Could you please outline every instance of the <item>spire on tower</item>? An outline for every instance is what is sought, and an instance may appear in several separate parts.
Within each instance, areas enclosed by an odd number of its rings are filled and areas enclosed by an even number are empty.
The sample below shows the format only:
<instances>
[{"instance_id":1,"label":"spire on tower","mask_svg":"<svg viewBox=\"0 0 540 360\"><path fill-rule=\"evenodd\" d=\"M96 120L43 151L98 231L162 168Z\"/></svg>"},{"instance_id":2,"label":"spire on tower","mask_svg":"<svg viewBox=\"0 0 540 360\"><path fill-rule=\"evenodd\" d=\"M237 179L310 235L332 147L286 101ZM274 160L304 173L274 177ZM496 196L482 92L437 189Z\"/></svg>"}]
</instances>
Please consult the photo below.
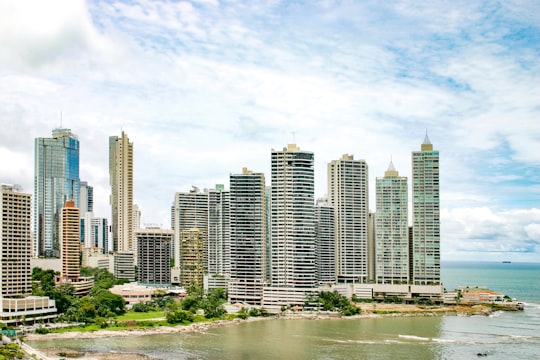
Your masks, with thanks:
<instances>
[{"instance_id":1,"label":"spire on tower","mask_svg":"<svg viewBox=\"0 0 540 360\"><path fill-rule=\"evenodd\" d=\"M428 145L426 144L431 144L430 139L429 140L427 129L426 130L426 134L424 139L423 144Z\"/></svg>"}]
</instances>

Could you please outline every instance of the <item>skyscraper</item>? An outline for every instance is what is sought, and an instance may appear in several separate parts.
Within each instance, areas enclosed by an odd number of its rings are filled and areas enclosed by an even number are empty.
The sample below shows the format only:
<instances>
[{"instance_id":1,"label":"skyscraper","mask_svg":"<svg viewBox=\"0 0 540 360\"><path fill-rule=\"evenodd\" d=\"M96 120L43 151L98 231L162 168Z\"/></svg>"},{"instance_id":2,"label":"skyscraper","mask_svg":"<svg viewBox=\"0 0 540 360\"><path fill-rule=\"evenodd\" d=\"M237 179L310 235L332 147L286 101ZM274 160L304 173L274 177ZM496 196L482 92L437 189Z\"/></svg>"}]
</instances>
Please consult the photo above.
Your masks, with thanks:
<instances>
[{"instance_id":1,"label":"skyscraper","mask_svg":"<svg viewBox=\"0 0 540 360\"><path fill-rule=\"evenodd\" d=\"M230 221L230 192L225 190L223 185L216 185L216 189L209 189L207 194L208 196L208 248L207 262L208 276L211 278L217 275L228 277L230 273L230 264L231 260L230 247L231 238ZM215 285L209 284L210 288L227 286L225 285ZM210 278L208 282L212 283Z\"/></svg>"},{"instance_id":2,"label":"skyscraper","mask_svg":"<svg viewBox=\"0 0 540 360\"><path fill-rule=\"evenodd\" d=\"M171 227L174 231L174 241L172 249L175 267L180 267L181 252L182 246L182 231L197 228L197 239L201 241L201 256L204 256L203 248L206 248L208 240L208 194L201 192L196 186L190 192L176 192L174 202L172 208L172 222Z\"/></svg>"},{"instance_id":3,"label":"skyscraper","mask_svg":"<svg viewBox=\"0 0 540 360\"><path fill-rule=\"evenodd\" d=\"M87 212L93 212L93 186L87 185L89 184L85 181L80 181L80 207L79 207L81 214L81 218Z\"/></svg>"},{"instance_id":4,"label":"skyscraper","mask_svg":"<svg viewBox=\"0 0 540 360\"><path fill-rule=\"evenodd\" d=\"M79 207L79 139L68 129L53 129L51 138L35 138L35 145L34 206L34 241L33 252L37 256L60 258L60 244L59 233L60 213L65 201L73 201L75 206Z\"/></svg>"},{"instance_id":5,"label":"skyscraper","mask_svg":"<svg viewBox=\"0 0 540 360\"><path fill-rule=\"evenodd\" d=\"M135 251L134 236L133 213L133 145L123 130L121 136L109 136L109 170L111 190L111 195L110 200L112 211L111 226L112 224L112 232L113 250L122 252L131 251Z\"/></svg>"},{"instance_id":6,"label":"skyscraper","mask_svg":"<svg viewBox=\"0 0 540 360\"><path fill-rule=\"evenodd\" d=\"M290 144L282 150L272 150L271 156L272 160L271 175L272 183L271 216L271 287L278 287L302 289L310 289L315 287L317 282L316 273L316 256L314 224L315 226L314 209L314 156L312 152L302 151L294 144Z\"/></svg>"},{"instance_id":7,"label":"skyscraper","mask_svg":"<svg viewBox=\"0 0 540 360\"><path fill-rule=\"evenodd\" d=\"M414 284L423 285L440 284L440 211L439 188L439 151L434 150L427 133L421 146L421 151L412 151L412 179L413 225L413 240L412 247L413 259L412 280Z\"/></svg>"},{"instance_id":8,"label":"skyscraper","mask_svg":"<svg viewBox=\"0 0 540 360\"><path fill-rule=\"evenodd\" d=\"M61 256L62 266L61 277L64 281L68 279L78 280L80 275L80 257L81 253L80 232L80 214L79 209L75 207L74 202L70 201L67 201L61 211L60 229L61 243Z\"/></svg>"},{"instance_id":9,"label":"skyscraper","mask_svg":"<svg viewBox=\"0 0 540 360\"><path fill-rule=\"evenodd\" d=\"M31 267L30 262L32 247L30 230L31 228L31 195L22 193L20 188L16 186L6 185L0 184L0 289L0 298L5 297L20 297L31 294L32 290L31 281Z\"/></svg>"},{"instance_id":10,"label":"skyscraper","mask_svg":"<svg viewBox=\"0 0 540 360\"><path fill-rule=\"evenodd\" d=\"M367 282L368 274L368 216L369 212L368 189L368 166L364 160L354 160L354 156L345 154L340 160L334 160L328 164L328 204L334 207L335 232L337 251L337 274L339 282Z\"/></svg>"},{"instance_id":11,"label":"skyscraper","mask_svg":"<svg viewBox=\"0 0 540 360\"><path fill-rule=\"evenodd\" d=\"M390 162L388 169L385 173L384 178L376 178L376 201L375 232L376 254L376 279L377 283L386 284L401 284L408 283L409 279L409 260L408 251L409 247L408 234L408 186L406 177L400 177L392 162Z\"/></svg>"},{"instance_id":12,"label":"skyscraper","mask_svg":"<svg viewBox=\"0 0 540 360\"><path fill-rule=\"evenodd\" d=\"M319 199L315 208L315 213L316 223L315 227L317 258L317 275L319 284L332 284L336 282L335 250L334 221L334 208L328 205L326 199Z\"/></svg>"},{"instance_id":13,"label":"skyscraper","mask_svg":"<svg viewBox=\"0 0 540 360\"><path fill-rule=\"evenodd\" d=\"M243 167L242 174L230 174L230 194L231 210L230 214L231 230L231 252L230 256L231 262L230 280L228 290L229 301L232 303L241 302L260 306L262 300L266 269L266 205L265 182L264 174L252 172Z\"/></svg>"}]
</instances>

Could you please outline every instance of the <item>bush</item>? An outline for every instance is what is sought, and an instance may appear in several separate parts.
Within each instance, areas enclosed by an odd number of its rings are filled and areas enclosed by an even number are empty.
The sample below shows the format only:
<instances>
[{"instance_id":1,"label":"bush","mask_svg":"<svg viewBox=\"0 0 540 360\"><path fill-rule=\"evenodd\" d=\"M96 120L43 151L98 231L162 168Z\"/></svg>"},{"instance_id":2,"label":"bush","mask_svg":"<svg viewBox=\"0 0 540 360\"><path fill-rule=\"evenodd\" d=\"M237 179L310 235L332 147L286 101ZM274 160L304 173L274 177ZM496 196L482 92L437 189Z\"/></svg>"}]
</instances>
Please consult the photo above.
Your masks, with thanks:
<instances>
[{"instance_id":1,"label":"bush","mask_svg":"<svg viewBox=\"0 0 540 360\"><path fill-rule=\"evenodd\" d=\"M143 302L134 304L132 308L134 312L140 312L145 313L149 311L150 309L150 307L145 303L141 303Z\"/></svg>"},{"instance_id":2,"label":"bush","mask_svg":"<svg viewBox=\"0 0 540 360\"><path fill-rule=\"evenodd\" d=\"M47 334L51 331L49 329L42 327L38 328L35 331L36 334Z\"/></svg>"},{"instance_id":3,"label":"bush","mask_svg":"<svg viewBox=\"0 0 540 360\"><path fill-rule=\"evenodd\" d=\"M176 324L184 322L193 322L194 318L193 314L191 312L184 310L175 310L177 311L170 312L166 314L166 319L167 323L172 324Z\"/></svg>"}]
</instances>

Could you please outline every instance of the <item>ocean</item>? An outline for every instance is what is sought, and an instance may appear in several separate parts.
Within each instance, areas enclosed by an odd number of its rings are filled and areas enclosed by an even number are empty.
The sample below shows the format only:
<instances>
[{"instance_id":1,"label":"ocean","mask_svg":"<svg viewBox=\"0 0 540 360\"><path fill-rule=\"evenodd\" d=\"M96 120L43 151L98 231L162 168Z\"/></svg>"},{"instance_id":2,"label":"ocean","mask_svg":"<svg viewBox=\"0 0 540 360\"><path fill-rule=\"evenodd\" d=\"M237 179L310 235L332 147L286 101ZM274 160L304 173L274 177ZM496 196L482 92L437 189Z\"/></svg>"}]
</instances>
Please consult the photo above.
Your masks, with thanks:
<instances>
[{"instance_id":1,"label":"ocean","mask_svg":"<svg viewBox=\"0 0 540 360\"><path fill-rule=\"evenodd\" d=\"M518 312L497 312L489 316L398 317L328 320L269 320L209 329L203 332L144 336L129 338L63 340L30 342L30 345L39 349L50 348L66 348L84 352L95 352L102 353L115 352L145 354L157 359L255 359L259 360L274 359L447 359L530 359L540 358L540 264L512 263L497 263L447 262L442 264L442 277L446 288L450 290L460 286L484 286L518 299L526 304L525 310Z\"/></svg>"}]
</instances>

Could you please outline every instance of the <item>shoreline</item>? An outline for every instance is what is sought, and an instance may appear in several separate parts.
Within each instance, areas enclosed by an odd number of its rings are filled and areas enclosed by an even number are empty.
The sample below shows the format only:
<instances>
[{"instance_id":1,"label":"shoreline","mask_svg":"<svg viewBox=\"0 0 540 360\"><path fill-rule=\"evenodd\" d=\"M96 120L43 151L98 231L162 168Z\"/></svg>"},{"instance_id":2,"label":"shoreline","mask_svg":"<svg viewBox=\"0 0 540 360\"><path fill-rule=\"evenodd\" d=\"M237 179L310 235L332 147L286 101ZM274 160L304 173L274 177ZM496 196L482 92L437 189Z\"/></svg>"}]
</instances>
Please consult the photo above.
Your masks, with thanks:
<instances>
[{"instance_id":1,"label":"shoreline","mask_svg":"<svg viewBox=\"0 0 540 360\"><path fill-rule=\"evenodd\" d=\"M145 328L134 327L130 329L112 330L103 329L91 332L81 332L77 331L61 333L37 334L27 334L24 341L27 353L36 355L38 359L55 360L63 358L74 358L84 360L152 360L150 356L133 353L99 353L83 352L62 348L41 348L36 349L27 344L28 341L33 342L78 339L96 339L114 337L128 337L167 334L174 334L194 332L203 332L209 329L236 325L248 322L274 320L357 320L390 317L418 317L449 316L487 316L497 311L488 305L457 305L435 306L423 306L403 304L360 303L356 305L361 308L361 314L346 317L336 313L324 312L288 312L277 316L261 317L250 317L246 319L217 320L213 321L193 323L188 325L164 326Z\"/></svg>"},{"instance_id":2,"label":"shoreline","mask_svg":"<svg viewBox=\"0 0 540 360\"><path fill-rule=\"evenodd\" d=\"M213 321L192 323L188 325L162 326L139 328L135 327L126 329L112 330L106 329L88 332L72 331L73 332L39 334L33 333L25 335L25 341L39 341L81 339L94 339L110 337L142 336L149 335L169 334L189 332L199 332L214 328L235 325L247 322L283 319L284 320L304 319L323 320L331 320L342 319L355 320L367 318L421 316L473 316L477 315L486 316L496 311L487 305L457 305L435 306L423 306L404 304L360 303L356 305L361 309L361 314L352 316L342 316L338 313L326 312L289 312L275 316L263 317L250 317L246 319L215 320Z\"/></svg>"}]
</instances>

